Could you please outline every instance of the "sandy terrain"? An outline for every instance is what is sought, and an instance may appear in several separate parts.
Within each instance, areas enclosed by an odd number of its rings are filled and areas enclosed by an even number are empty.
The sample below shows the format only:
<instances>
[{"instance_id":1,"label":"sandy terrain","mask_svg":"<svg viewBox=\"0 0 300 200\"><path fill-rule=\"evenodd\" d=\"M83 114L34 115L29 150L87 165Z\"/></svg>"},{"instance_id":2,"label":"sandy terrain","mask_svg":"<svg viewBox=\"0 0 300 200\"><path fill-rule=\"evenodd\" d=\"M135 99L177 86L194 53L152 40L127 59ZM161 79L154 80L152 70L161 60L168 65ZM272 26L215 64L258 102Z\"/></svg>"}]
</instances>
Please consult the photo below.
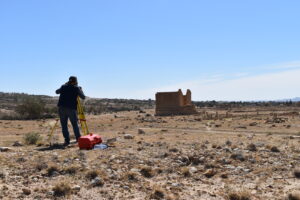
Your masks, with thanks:
<instances>
[{"instance_id":1,"label":"sandy terrain","mask_svg":"<svg viewBox=\"0 0 300 200\"><path fill-rule=\"evenodd\" d=\"M64 149L59 146L49 149L47 135L54 120L26 121L0 121L0 147L10 147L0 152L0 199L52 199L56 198L77 199L204 199L286 199L288 195L300 190L300 180L296 178L294 173L300 165L300 124L299 111L295 108L266 108L258 110L249 108L245 110L200 110L200 115L186 116L154 117L154 110L147 110L143 113L135 112L123 112L114 114L92 115L88 116L88 122L91 132L101 135L106 143L107 139L116 138L115 142L107 150L80 151L76 145ZM23 136L30 132L39 132L43 137L43 141L38 145L24 145ZM55 132L56 142L64 142L59 128ZM17 140L23 146L12 146Z\"/></svg>"}]
</instances>

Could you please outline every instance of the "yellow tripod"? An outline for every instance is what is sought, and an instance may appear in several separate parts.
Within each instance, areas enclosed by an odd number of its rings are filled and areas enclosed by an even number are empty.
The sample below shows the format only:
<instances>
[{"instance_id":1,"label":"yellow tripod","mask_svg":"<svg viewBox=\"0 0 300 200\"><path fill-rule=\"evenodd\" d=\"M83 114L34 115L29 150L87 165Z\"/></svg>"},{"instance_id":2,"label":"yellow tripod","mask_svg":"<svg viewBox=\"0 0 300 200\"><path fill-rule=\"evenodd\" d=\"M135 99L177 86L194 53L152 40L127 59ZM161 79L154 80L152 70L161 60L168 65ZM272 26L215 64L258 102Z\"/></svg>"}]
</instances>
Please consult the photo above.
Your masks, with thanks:
<instances>
[{"instance_id":1,"label":"yellow tripod","mask_svg":"<svg viewBox=\"0 0 300 200\"><path fill-rule=\"evenodd\" d=\"M89 134L90 133L87 125L86 118L84 112L83 106L82 106L80 98L78 96L77 101L78 102L77 105L78 119L80 123L82 131L84 136Z\"/></svg>"},{"instance_id":2,"label":"yellow tripod","mask_svg":"<svg viewBox=\"0 0 300 200\"><path fill-rule=\"evenodd\" d=\"M82 106L80 98L78 96L77 101L77 107L78 119L80 123L81 129L84 136L89 134L89 130L87 124L84 112L83 106ZM54 134L54 130L56 129L58 125L59 119L56 119L56 121L54 125L51 129L48 140L50 142L50 146L51 146L51 142Z\"/></svg>"}]
</instances>

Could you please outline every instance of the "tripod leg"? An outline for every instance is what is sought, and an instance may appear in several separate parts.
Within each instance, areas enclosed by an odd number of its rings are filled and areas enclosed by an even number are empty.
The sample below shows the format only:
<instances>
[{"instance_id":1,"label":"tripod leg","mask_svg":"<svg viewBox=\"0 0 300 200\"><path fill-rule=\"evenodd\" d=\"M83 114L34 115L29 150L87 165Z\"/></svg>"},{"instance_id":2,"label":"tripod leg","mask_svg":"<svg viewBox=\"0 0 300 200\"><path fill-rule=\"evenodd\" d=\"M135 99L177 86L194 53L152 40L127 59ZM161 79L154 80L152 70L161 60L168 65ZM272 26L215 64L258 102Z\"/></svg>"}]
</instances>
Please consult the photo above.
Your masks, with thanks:
<instances>
[{"instance_id":1,"label":"tripod leg","mask_svg":"<svg viewBox=\"0 0 300 200\"><path fill-rule=\"evenodd\" d=\"M55 124L54 125L51 129L51 131L48 139L51 147L52 143L51 142L54 134L54 130L55 130L58 124L59 119L57 119Z\"/></svg>"}]
</instances>

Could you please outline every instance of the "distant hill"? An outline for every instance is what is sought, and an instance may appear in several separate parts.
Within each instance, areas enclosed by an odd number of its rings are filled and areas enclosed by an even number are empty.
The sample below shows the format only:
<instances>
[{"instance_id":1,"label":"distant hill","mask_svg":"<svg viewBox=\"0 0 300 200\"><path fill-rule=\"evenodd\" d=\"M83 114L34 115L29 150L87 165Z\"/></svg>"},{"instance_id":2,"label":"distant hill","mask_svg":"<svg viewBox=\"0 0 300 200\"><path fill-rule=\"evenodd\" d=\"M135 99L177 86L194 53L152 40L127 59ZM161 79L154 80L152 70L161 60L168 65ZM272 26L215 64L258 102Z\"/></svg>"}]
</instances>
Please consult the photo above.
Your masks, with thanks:
<instances>
[{"instance_id":1,"label":"distant hill","mask_svg":"<svg viewBox=\"0 0 300 200\"><path fill-rule=\"evenodd\" d=\"M300 97L296 97L291 99L287 99L275 100L278 102L285 102L289 101L296 102L300 102Z\"/></svg>"},{"instance_id":2,"label":"distant hill","mask_svg":"<svg viewBox=\"0 0 300 200\"><path fill-rule=\"evenodd\" d=\"M124 99L93 98L87 98L84 102L84 108L86 113L93 114L109 113L123 111L141 111L145 109L151 109L155 108L155 101L150 99L148 100ZM57 106L58 98L57 96L37 95L33 95L22 93L8 93L0 92L0 119L15 115L16 108L20 105L24 104L25 101L32 101L37 100L42 103L46 110L46 115L52 116L57 114ZM249 102L239 101L231 101L233 102L225 101L192 101L196 106L200 108L217 108L228 109L244 107L254 107L287 106L300 106L300 97L296 97L292 99L285 99L273 101L253 101Z\"/></svg>"},{"instance_id":3,"label":"distant hill","mask_svg":"<svg viewBox=\"0 0 300 200\"><path fill-rule=\"evenodd\" d=\"M145 100L123 99L110 99L102 98L104 99L94 98L90 98L88 97L83 101L84 105L85 112L91 114L95 114L115 112L124 111L132 111L134 110L139 111L145 109L154 108L155 102L152 100ZM8 93L0 92L0 119L8 116L6 115L14 115L17 107L25 102L26 100L33 101L37 98L44 105L49 114L57 114L57 107L58 97L49 96L43 95L31 95L23 93Z\"/></svg>"}]
</instances>

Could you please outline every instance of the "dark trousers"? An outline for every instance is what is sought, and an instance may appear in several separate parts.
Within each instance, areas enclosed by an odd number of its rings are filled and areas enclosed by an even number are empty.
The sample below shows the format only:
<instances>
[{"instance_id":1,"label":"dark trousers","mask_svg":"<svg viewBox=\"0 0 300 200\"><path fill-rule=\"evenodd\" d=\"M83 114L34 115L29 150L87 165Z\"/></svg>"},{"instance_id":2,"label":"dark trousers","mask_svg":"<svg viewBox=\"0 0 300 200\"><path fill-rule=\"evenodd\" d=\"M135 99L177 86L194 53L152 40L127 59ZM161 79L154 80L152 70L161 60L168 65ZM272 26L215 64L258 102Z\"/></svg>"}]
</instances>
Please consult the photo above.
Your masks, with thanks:
<instances>
[{"instance_id":1,"label":"dark trousers","mask_svg":"<svg viewBox=\"0 0 300 200\"><path fill-rule=\"evenodd\" d=\"M69 108L63 107L59 107L59 113L62 130L65 141L65 143L70 143L70 138L68 128L68 119L70 119L77 142L80 137L81 137L80 132L78 125L77 110Z\"/></svg>"}]
</instances>

